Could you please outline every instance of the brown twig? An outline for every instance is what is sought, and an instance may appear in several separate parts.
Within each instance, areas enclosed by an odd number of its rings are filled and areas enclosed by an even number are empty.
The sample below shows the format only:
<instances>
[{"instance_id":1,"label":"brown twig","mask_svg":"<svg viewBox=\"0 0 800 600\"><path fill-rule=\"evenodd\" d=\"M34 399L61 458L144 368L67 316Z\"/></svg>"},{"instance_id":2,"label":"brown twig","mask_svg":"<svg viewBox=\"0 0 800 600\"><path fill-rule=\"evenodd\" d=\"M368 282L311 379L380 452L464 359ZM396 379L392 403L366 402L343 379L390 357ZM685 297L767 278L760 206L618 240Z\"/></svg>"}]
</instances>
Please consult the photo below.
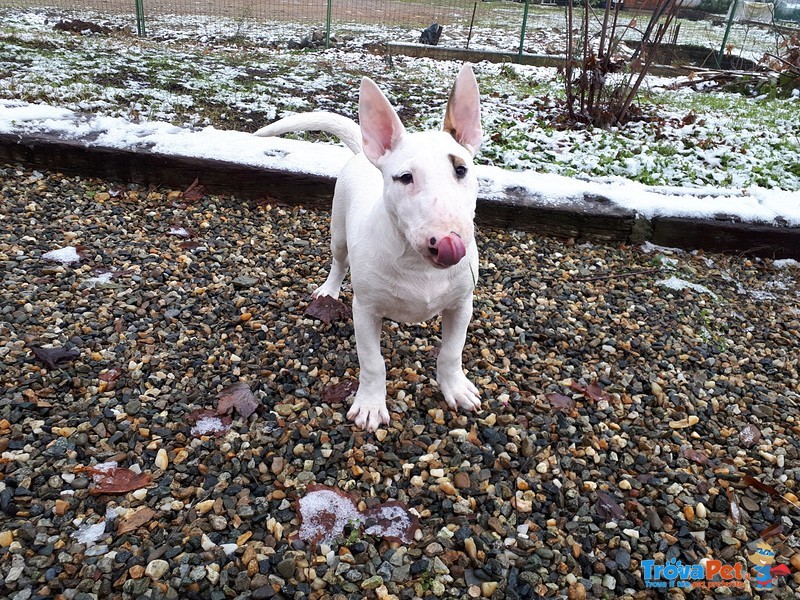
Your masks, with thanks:
<instances>
[{"instance_id":1,"label":"brown twig","mask_svg":"<svg viewBox=\"0 0 800 600\"><path fill-rule=\"evenodd\" d=\"M627 271L619 273L609 273L601 275L582 277L568 280L568 281L579 282L585 282L602 280L648 274L659 272L661 268L650 268L641 270Z\"/></svg>"}]
</instances>

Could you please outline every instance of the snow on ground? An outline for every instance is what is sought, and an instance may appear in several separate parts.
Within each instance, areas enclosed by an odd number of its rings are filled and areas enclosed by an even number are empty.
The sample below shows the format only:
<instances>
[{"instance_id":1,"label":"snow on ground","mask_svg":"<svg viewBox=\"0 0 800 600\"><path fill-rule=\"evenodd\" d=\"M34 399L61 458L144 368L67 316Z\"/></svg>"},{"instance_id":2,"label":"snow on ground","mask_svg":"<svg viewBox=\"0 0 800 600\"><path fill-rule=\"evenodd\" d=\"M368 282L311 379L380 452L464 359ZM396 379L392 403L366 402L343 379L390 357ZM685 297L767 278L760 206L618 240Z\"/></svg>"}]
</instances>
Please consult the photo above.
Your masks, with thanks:
<instances>
[{"instance_id":1,"label":"snow on ground","mask_svg":"<svg viewBox=\"0 0 800 600\"><path fill-rule=\"evenodd\" d=\"M65 109L16 101L0 100L0 133L24 135L48 134L64 139L86 139L90 145L121 149L147 149L156 153L220 160L253 166L335 177L352 154L343 146L276 138L259 138L246 133L209 127L193 130L157 122L134 123L121 117L87 116ZM581 199L586 195L606 197L619 207L632 210L646 217L663 216L712 217L721 214L751 222L781 223L800 227L800 192L755 187L745 190L733 189L648 186L618 177L579 179L532 171L509 171L495 166L477 165L482 197L499 199L507 189L523 190L539 202L555 205Z\"/></svg>"},{"instance_id":2,"label":"snow on ground","mask_svg":"<svg viewBox=\"0 0 800 600\"><path fill-rule=\"evenodd\" d=\"M351 27L353 38L345 47L324 52L292 53L269 45L304 34L309 26L263 26L222 18L164 16L149 22L151 40L119 36L78 35L52 31L51 16L35 11L6 11L0 51L0 132L24 135L47 134L114 148L147 148L151 151L334 176L351 154L339 145L257 138L241 131L258 129L265 122L292 112L327 108L355 117L355 91L360 74L367 73L385 90L411 130L440 126L443 100L458 66L451 62L398 57L388 66L383 57L365 53L358 45L386 36L408 42L408 31ZM660 119L607 130L564 130L547 125L560 89L554 69L482 63L475 66L481 88L485 140L477 160L483 197L494 198L513 187L543 203L557 204L591 195L607 197L616 205L646 216L707 217L722 214L744 221L800 225L800 146L796 132L800 130L800 97L747 99L737 94L701 94L688 88L673 90L677 79L649 77L646 83L647 103L659 103ZM545 51L553 42L552 37L531 35L529 51ZM247 35L246 55L228 39ZM103 23L112 17L83 14Z\"/></svg>"}]
</instances>

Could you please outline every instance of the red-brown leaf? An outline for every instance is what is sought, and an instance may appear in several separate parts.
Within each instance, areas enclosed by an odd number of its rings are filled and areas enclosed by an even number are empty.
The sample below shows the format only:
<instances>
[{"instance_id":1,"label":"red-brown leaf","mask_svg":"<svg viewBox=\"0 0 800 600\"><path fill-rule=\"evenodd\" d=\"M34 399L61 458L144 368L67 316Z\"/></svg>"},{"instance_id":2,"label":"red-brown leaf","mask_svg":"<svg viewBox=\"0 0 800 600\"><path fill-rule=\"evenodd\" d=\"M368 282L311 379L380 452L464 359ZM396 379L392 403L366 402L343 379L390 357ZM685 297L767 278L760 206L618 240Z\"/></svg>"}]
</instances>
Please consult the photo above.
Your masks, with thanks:
<instances>
[{"instance_id":1,"label":"red-brown leaf","mask_svg":"<svg viewBox=\"0 0 800 600\"><path fill-rule=\"evenodd\" d=\"M692 448L686 448L683 452L685 458L691 461L701 465L710 465L712 461L710 460L708 456L701 452L697 451Z\"/></svg>"},{"instance_id":2,"label":"red-brown leaf","mask_svg":"<svg viewBox=\"0 0 800 600\"><path fill-rule=\"evenodd\" d=\"M354 394L355 394L358 388L358 380L351 379L342 381L336 384L327 385L323 390L322 397L323 402L330 404L338 403L342 403Z\"/></svg>"},{"instance_id":3,"label":"red-brown leaf","mask_svg":"<svg viewBox=\"0 0 800 600\"><path fill-rule=\"evenodd\" d=\"M103 467L83 467L79 469L91 473L95 485L89 492L94 495L105 494L121 494L145 487L151 482L150 476L145 473L137 473L129 469L112 466L107 466Z\"/></svg>"},{"instance_id":4,"label":"red-brown leaf","mask_svg":"<svg viewBox=\"0 0 800 600\"><path fill-rule=\"evenodd\" d=\"M582 394L586 398L596 402L604 400L610 403L611 399L610 395L603 391L603 389L600 385L597 380L596 380L587 386L574 381L570 383L570 388L575 391Z\"/></svg>"},{"instance_id":5,"label":"red-brown leaf","mask_svg":"<svg viewBox=\"0 0 800 600\"><path fill-rule=\"evenodd\" d=\"M586 387L585 393L586 397L597 402L602 400L606 401L610 401L610 397L602 388L596 380L593 383Z\"/></svg>"},{"instance_id":6,"label":"red-brown leaf","mask_svg":"<svg viewBox=\"0 0 800 600\"><path fill-rule=\"evenodd\" d=\"M199 178L197 178L182 194L185 201L190 202L195 202L201 200L207 191L205 187L199 184Z\"/></svg>"},{"instance_id":7,"label":"red-brown leaf","mask_svg":"<svg viewBox=\"0 0 800 600\"><path fill-rule=\"evenodd\" d=\"M739 443L746 448L750 448L758 444L761 439L761 432L755 425L749 424L742 429L739 433Z\"/></svg>"},{"instance_id":8,"label":"red-brown leaf","mask_svg":"<svg viewBox=\"0 0 800 600\"><path fill-rule=\"evenodd\" d=\"M570 412L574 409L576 404L573 398L557 393L548 393L545 397L550 404L551 408L565 412Z\"/></svg>"},{"instance_id":9,"label":"red-brown leaf","mask_svg":"<svg viewBox=\"0 0 800 600\"><path fill-rule=\"evenodd\" d=\"M340 300L327 296L321 296L314 298L304 313L309 316L320 320L327 325L335 321L344 321L351 318L352 314L350 308L343 304Z\"/></svg>"},{"instance_id":10,"label":"red-brown leaf","mask_svg":"<svg viewBox=\"0 0 800 600\"><path fill-rule=\"evenodd\" d=\"M254 396L248 384L244 382L237 382L220 391L218 395L218 399L217 414L222 415L230 414L234 408L242 417L247 418L259 407L259 403Z\"/></svg>"},{"instance_id":11,"label":"red-brown leaf","mask_svg":"<svg viewBox=\"0 0 800 600\"><path fill-rule=\"evenodd\" d=\"M623 519L625 514L623 510L614 498L610 494L601 491L597 493L597 500L595 504L595 507L599 515L608 521Z\"/></svg>"},{"instance_id":12,"label":"red-brown leaf","mask_svg":"<svg viewBox=\"0 0 800 600\"><path fill-rule=\"evenodd\" d=\"M766 527L760 532L759 537L762 539L767 540L773 537L781 536L783 534L784 528L781 522L776 522Z\"/></svg>"},{"instance_id":13,"label":"red-brown leaf","mask_svg":"<svg viewBox=\"0 0 800 600\"><path fill-rule=\"evenodd\" d=\"M570 389L582 394L586 394L587 386L575 381L572 381L570 384Z\"/></svg>"},{"instance_id":14,"label":"red-brown leaf","mask_svg":"<svg viewBox=\"0 0 800 600\"><path fill-rule=\"evenodd\" d=\"M415 532L419 527L418 519L406 507L403 503L396 501L389 501L366 509L362 514L367 523L365 534L379 536L391 542L397 542L408 545L414 541Z\"/></svg>"},{"instance_id":15,"label":"red-brown leaf","mask_svg":"<svg viewBox=\"0 0 800 600\"><path fill-rule=\"evenodd\" d=\"M148 506L143 506L129 516L120 520L117 525L116 532L119 536L135 530L147 523L155 516L156 511Z\"/></svg>"},{"instance_id":16,"label":"red-brown leaf","mask_svg":"<svg viewBox=\"0 0 800 600\"><path fill-rule=\"evenodd\" d=\"M119 379L122 373L121 369L116 367L112 367L98 376L101 381L107 382L111 382L115 381Z\"/></svg>"},{"instance_id":17,"label":"red-brown leaf","mask_svg":"<svg viewBox=\"0 0 800 600\"><path fill-rule=\"evenodd\" d=\"M190 432L193 436L210 435L217 437L226 434L230 429L232 420L230 416L219 415L214 411L206 409L198 409L188 414L186 418L195 424Z\"/></svg>"},{"instance_id":18,"label":"red-brown leaf","mask_svg":"<svg viewBox=\"0 0 800 600\"><path fill-rule=\"evenodd\" d=\"M80 352L76 350L66 350L62 348L45 348L30 346L31 350L36 358L50 369L54 369L61 365L76 359L80 356Z\"/></svg>"},{"instance_id":19,"label":"red-brown leaf","mask_svg":"<svg viewBox=\"0 0 800 600\"><path fill-rule=\"evenodd\" d=\"M762 482L751 476L747 475L742 475L741 480L747 485L765 493L771 496L781 496L780 492L773 486Z\"/></svg>"}]
</instances>

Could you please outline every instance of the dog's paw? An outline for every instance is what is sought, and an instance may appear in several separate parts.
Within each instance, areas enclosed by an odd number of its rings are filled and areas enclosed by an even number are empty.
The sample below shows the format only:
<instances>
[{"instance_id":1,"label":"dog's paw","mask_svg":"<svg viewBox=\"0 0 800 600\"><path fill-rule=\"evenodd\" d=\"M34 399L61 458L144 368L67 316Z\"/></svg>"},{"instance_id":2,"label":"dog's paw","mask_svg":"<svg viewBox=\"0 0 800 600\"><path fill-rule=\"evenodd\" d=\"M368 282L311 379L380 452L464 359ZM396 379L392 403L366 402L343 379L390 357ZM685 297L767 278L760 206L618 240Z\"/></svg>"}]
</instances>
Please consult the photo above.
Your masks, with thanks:
<instances>
[{"instance_id":1,"label":"dog's paw","mask_svg":"<svg viewBox=\"0 0 800 600\"><path fill-rule=\"evenodd\" d=\"M461 409L474 412L480 410L481 401L479 390L464 374L460 372L451 376L438 376L437 382L444 396L446 402L449 407L454 410Z\"/></svg>"},{"instance_id":2,"label":"dog's paw","mask_svg":"<svg viewBox=\"0 0 800 600\"><path fill-rule=\"evenodd\" d=\"M328 296L335 300L339 298L340 288L338 287L330 286L326 283L319 287L311 294L314 299L323 297Z\"/></svg>"},{"instance_id":3,"label":"dog's paw","mask_svg":"<svg viewBox=\"0 0 800 600\"><path fill-rule=\"evenodd\" d=\"M390 420L388 410L386 405L385 396L379 399L360 397L357 394L352 406L347 414L348 418L354 421L357 426L367 431L374 431L384 424L388 424Z\"/></svg>"}]
</instances>

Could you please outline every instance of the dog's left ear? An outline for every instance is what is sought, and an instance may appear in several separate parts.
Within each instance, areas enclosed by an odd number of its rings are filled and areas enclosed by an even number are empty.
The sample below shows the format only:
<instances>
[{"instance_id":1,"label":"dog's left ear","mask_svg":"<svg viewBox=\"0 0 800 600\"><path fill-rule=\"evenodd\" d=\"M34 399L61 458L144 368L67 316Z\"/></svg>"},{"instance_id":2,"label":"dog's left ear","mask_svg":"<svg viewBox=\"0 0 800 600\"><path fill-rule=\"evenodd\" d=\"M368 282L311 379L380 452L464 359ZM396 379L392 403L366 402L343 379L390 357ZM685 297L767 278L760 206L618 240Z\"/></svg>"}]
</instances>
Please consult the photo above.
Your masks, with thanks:
<instances>
[{"instance_id":1,"label":"dog's left ear","mask_svg":"<svg viewBox=\"0 0 800 600\"><path fill-rule=\"evenodd\" d=\"M478 86L470 64L465 64L461 69L453 86L446 109L443 130L451 135L474 156L477 152L482 141L482 131L480 119L480 100Z\"/></svg>"},{"instance_id":2,"label":"dog's left ear","mask_svg":"<svg viewBox=\"0 0 800 600\"><path fill-rule=\"evenodd\" d=\"M391 104L372 80L365 76L361 83L359 98L359 118L362 137L364 154L370 161L377 166L380 158L395 147L398 141L405 133L405 129Z\"/></svg>"}]
</instances>

